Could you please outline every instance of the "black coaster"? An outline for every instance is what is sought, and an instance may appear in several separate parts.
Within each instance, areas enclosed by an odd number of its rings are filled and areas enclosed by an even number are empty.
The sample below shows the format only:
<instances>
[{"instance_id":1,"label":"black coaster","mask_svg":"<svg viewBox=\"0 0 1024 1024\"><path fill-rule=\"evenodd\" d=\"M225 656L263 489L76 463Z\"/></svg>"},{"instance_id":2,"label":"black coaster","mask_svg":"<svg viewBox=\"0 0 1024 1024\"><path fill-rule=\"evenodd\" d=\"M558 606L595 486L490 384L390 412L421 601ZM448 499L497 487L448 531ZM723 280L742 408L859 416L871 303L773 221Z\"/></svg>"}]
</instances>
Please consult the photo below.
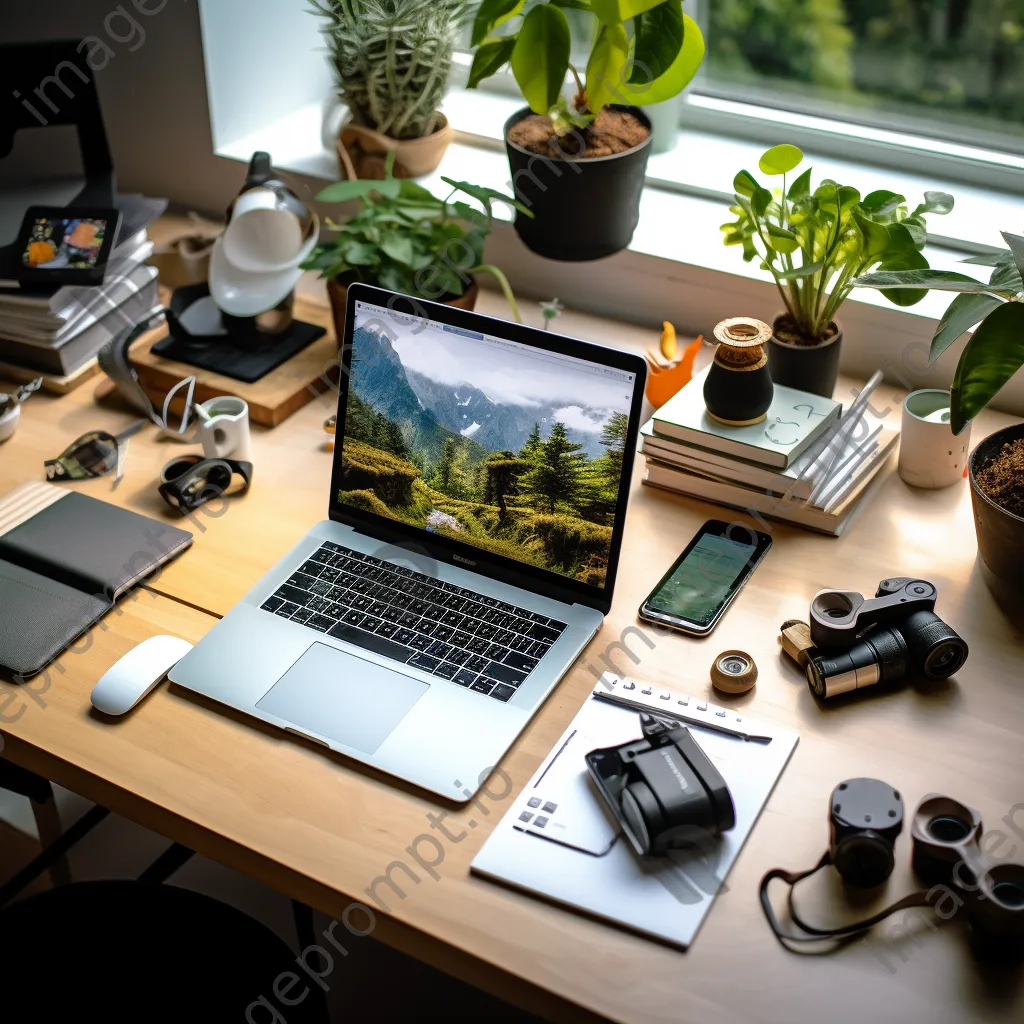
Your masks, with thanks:
<instances>
[{"instance_id":1,"label":"black coaster","mask_svg":"<svg viewBox=\"0 0 1024 1024\"><path fill-rule=\"evenodd\" d=\"M302 321L295 321L284 331L274 336L237 333L238 318L230 318L235 325L234 332L198 335L183 331L181 336L175 334L175 318L168 317L169 334L153 345L151 351L160 356L226 376L244 383L254 383L320 338L327 332L324 328ZM180 317L192 303L209 294L205 284L176 289L170 304L173 313Z\"/></svg>"}]
</instances>

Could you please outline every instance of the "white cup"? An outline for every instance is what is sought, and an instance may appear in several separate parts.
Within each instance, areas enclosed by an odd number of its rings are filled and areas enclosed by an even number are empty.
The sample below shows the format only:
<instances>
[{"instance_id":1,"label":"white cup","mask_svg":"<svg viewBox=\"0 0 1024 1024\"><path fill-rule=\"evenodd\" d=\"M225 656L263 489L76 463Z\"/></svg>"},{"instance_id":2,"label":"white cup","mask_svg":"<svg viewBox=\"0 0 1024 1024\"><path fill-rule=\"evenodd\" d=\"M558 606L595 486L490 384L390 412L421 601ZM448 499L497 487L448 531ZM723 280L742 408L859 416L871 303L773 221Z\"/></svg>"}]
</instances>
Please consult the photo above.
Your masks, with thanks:
<instances>
[{"instance_id":1,"label":"white cup","mask_svg":"<svg viewBox=\"0 0 1024 1024\"><path fill-rule=\"evenodd\" d=\"M244 400L230 396L220 396L200 404L196 408L198 418L197 437L207 458L230 458L240 461L252 462L248 406Z\"/></svg>"},{"instance_id":2,"label":"white cup","mask_svg":"<svg viewBox=\"0 0 1024 1024\"><path fill-rule=\"evenodd\" d=\"M937 489L952 485L963 479L967 463L970 437L970 422L959 435L954 435L950 426L950 391L926 389L913 392L906 397L903 407L898 472L905 482L918 488Z\"/></svg>"},{"instance_id":3,"label":"white cup","mask_svg":"<svg viewBox=\"0 0 1024 1024\"><path fill-rule=\"evenodd\" d=\"M267 273L290 268L301 260L305 242L303 227L295 213L285 207L277 193L269 189L257 187L243 193L235 200L230 222L222 235L225 252L230 262L238 269L253 273Z\"/></svg>"}]
</instances>

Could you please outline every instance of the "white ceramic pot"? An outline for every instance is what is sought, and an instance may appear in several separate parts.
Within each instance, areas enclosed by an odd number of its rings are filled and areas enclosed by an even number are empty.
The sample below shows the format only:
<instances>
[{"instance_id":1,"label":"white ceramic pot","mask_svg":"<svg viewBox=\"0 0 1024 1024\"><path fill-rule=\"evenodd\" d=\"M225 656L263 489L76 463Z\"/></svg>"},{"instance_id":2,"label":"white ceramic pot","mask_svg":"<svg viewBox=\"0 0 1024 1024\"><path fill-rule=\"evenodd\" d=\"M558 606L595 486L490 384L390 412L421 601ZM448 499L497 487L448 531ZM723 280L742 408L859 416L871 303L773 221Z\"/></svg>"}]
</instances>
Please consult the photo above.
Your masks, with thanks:
<instances>
[{"instance_id":1,"label":"white ceramic pot","mask_svg":"<svg viewBox=\"0 0 1024 1024\"><path fill-rule=\"evenodd\" d=\"M958 435L954 435L950 427L950 391L925 389L908 394L903 406L898 471L902 479L912 486L929 489L938 489L952 485L965 478L970 438L970 424Z\"/></svg>"},{"instance_id":2,"label":"white ceramic pot","mask_svg":"<svg viewBox=\"0 0 1024 1024\"><path fill-rule=\"evenodd\" d=\"M6 441L13 435L20 421L20 414L21 408L19 403L0 415L0 442Z\"/></svg>"}]
</instances>

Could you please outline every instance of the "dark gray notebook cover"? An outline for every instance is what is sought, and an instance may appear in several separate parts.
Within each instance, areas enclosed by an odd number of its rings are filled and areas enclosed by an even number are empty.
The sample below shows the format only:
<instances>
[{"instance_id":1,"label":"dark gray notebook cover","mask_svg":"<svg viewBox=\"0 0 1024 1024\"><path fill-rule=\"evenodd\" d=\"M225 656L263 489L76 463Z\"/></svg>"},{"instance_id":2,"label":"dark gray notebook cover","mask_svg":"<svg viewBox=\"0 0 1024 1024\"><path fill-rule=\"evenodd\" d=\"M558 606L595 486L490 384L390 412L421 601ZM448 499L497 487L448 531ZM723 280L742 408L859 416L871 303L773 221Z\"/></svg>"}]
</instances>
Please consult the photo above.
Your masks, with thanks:
<instances>
[{"instance_id":1,"label":"dark gray notebook cover","mask_svg":"<svg viewBox=\"0 0 1024 1024\"><path fill-rule=\"evenodd\" d=\"M40 670L104 614L124 592L192 544L190 532L79 493L71 491L0 536L0 607L4 608L0 629L0 665L24 676Z\"/></svg>"}]
</instances>

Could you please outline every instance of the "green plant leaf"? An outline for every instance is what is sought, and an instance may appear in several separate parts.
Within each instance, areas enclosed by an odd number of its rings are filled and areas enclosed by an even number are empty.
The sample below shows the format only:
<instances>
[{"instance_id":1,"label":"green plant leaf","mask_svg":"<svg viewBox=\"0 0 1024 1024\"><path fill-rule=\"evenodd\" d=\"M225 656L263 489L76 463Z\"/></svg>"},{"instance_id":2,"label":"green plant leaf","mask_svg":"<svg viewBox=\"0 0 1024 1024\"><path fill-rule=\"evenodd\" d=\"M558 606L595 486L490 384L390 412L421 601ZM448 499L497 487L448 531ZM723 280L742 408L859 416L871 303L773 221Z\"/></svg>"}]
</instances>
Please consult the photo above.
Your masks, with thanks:
<instances>
[{"instance_id":1,"label":"green plant leaf","mask_svg":"<svg viewBox=\"0 0 1024 1024\"><path fill-rule=\"evenodd\" d=\"M1013 258L998 263L989 279L989 288L1000 292L1007 291L1016 294L1024 289L1024 282Z\"/></svg>"},{"instance_id":2,"label":"green plant leaf","mask_svg":"<svg viewBox=\"0 0 1024 1024\"><path fill-rule=\"evenodd\" d=\"M385 236L382 240L380 246L381 251L397 262L407 265L411 265L413 261L413 246L409 235L395 233Z\"/></svg>"},{"instance_id":3,"label":"green plant leaf","mask_svg":"<svg viewBox=\"0 0 1024 1024\"><path fill-rule=\"evenodd\" d=\"M363 180L341 181L327 186L317 194L316 199L322 202L344 202L363 197L373 192L378 192L382 197L393 198L399 194L399 181L392 178L386 178L381 180Z\"/></svg>"},{"instance_id":4,"label":"green plant leaf","mask_svg":"<svg viewBox=\"0 0 1024 1024\"><path fill-rule=\"evenodd\" d=\"M751 208L755 215L759 217L763 217L773 199L772 192L766 188L758 187L751 197Z\"/></svg>"},{"instance_id":5,"label":"green plant leaf","mask_svg":"<svg viewBox=\"0 0 1024 1024\"><path fill-rule=\"evenodd\" d=\"M888 228L866 216L859 208L853 208L853 218L863 238L863 243L860 256L865 260L879 259L890 247L890 238Z\"/></svg>"},{"instance_id":6,"label":"green plant leaf","mask_svg":"<svg viewBox=\"0 0 1024 1024\"><path fill-rule=\"evenodd\" d=\"M823 267L823 263L819 261L776 273L779 279L786 280L798 279L811 276L820 271Z\"/></svg>"},{"instance_id":7,"label":"green plant leaf","mask_svg":"<svg viewBox=\"0 0 1024 1024\"><path fill-rule=\"evenodd\" d=\"M475 48L492 32L494 28L518 14L524 5L525 0L482 0L473 23L470 45Z\"/></svg>"},{"instance_id":8,"label":"green plant leaf","mask_svg":"<svg viewBox=\"0 0 1024 1024\"><path fill-rule=\"evenodd\" d=\"M759 167L762 172L769 175L780 175L788 173L794 169L802 162L804 155L799 148L790 144L780 144L771 148L761 155L759 162Z\"/></svg>"},{"instance_id":9,"label":"green plant leaf","mask_svg":"<svg viewBox=\"0 0 1024 1024\"><path fill-rule=\"evenodd\" d=\"M901 226L911 233L915 246L919 249L923 249L927 242L927 234L926 225L923 219L920 215L911 215L900 222Z\"/></svg>"},{"instance_id":10,"label":"green plant leaf","mask_svg":"<svg viewBox=\"0 0 1024 1024\"><path fill-rule=\"evenodd\" d=\"M928 261L921 253L914 249L910 249L882 262L878 268L880 272L895 271L922 270L930 268ZM896 305L903 307L911 306L922 300L927 294L927 289L903 289L884 289L883 293L887 299Z\"/></svg>"},{"instance_id":11,"label":"green plant leaf","mask_svg":"<svg viewBox=\"0 0 1024 1024\"><path fill-rule=\"evenodd\" d=\"M556 103L568 69L570 50L570 29L564 11L550 4L543 4L530 10L523 20L510 60L513 73L517 83L532 111L546 115Z\"/></svg>"},{"instance_id":12,"label":"green plant leaf","mask_svg":"<svg viewBox=\"0 0 1024 1024\"><path fill-rule=\"evenodd\" d=\"M876 216L884 216L892 213L906 202L905 197L889 190L876 190L863 198L861 204L865 210Z\"/></svg>"},{"instance_id":13,"label":"green plant leaf","mask_svg":"<svg viewBox=\"0 0 1024 1024\"><path fill-rule=\"evenodd\" d=\"M907 253L920 254L914 235L901 223L886 224L889 240L889 259L894 259L899 255ZM927 261L923 264L919 263L899 268L894 267L889 269L919 269L928 266Z\"/></svg>"},{"instance_id":14,"label":"green plant leaf","mask_svg":"<svg viewBox=\"0 0 1024 1024\"><path fill-rule=\"evenodd\" d=\"M588 60L586 71L586 83L587 105L591 112L595 114L609 104L624 102L622 90L627 87L625 81L629 50L629 38L624 24L603 24L599 30Z\"/></svg>"},{"instance_id":15,"label":"green plant leaf","mask_svg":"<svg viewBox=\"0 0 1024 1024\"><path fill-rule=\"evenodd\" d=\"M990 313L977 328L964 350L956 370L951 390L951 428L957 434L981 411L1003 386L1024 364L1024 303L1008 301Z\"/></svg>"},{"instance_id":16,"label":"green plant leaf","mask_svg":"<svg viewBox=\"0 0 1024 1024\"><path fill-rule=\"evenodd\" d=\"M1005 262L1006 258L1013 258L1012 253L1008 250L1000 250L990 253L980 254L960 261L965 264L978 265L992 267L999 266L1001 262Z\"/></svg>"},{"instance_id":17,"label":"green plant leaf","mask_svg":"<svg viewBox=\"0 0 1024 1024\"><path fill-rule=\"evenodd\" d=\"M741 170L735 177L733 183L734 191L740 195L750 199L757 190L761 188L759 184L747 170Z\"/></svg>"},{"instance_id":18,"label":"green plant leaf","mask_svg":"<svg viewBox=\"0 0 1024 1024\"><path fill-rule=\"evenodd\" d=\"M889 271L872 273L859 277L852 282L855 286L881 289L900 288L921 288L955 292L984 292L988 290L988 285L959 273L933 269L923 270Z\"/></svg>"},{"instance_id":19,"label":"green plant leaf","mask_svg":"<svg viewBox=\"0 0 1024 1024\"><path fill-rule=\"evenodd\" d=\"M634 23L634 40L633 61L628 80L629 84L648 85L668 70L679 53L684 41L684 24L681 0L665 0L656 6L638 16Z\"/></svg>"},{"instance_id":20,"label":"green plant leaf","mask_svg":"<svg viewBox=\"0 0 1024 1024\"><path fill-rule=\"evenodd\" d=\"M573 9L582 10L590 12L592 9L589 0L549 0L553 5L566 9Z\"/></svg>"},{"instance_id":21,"label":"green plant leaf","mask_svg":"<svg viewBox=\"0 0 1024 1024\"><path fill-rule=\"evenodd\" d=\"M510 36L494 41L484 42L477 47L467 81L467 88L476 88L480 82L490 77L498 71L509 61L516 44L517 36Z\"/></svg>"},{"instance_id":22,"label":"green plant leaf","mask_svg":"<svg viewBox=\"0 0 1024 1024\"><path fill-rule=\"evenodd\" d=\"M788 199L795 201L803 199L810 195L811 168L808 168L797 177L790 186L788 193Z\"/></svg>"},{"instance_id":23,"label":"green plant leaf","mask_svg":"<svg viewBox=\"0 0 1024 1024\"><path fill-rule=\"evenodd\" d=\"M591 0L590 8L603 25L611 25L620 24L658 5L663 0Z\"/></svg>"},{"instance_id":24,"label":"green plant leaf","mask_svg":"<svg viewBox=\"0 0 1024 1024\"><path fill-rule=\"evenodd\" d=\"M796 234L788 229L779 226L769 222L766 226L769 238L773 247L776 251L788 254L794 252L799 246L799 240Z\"/></svg>"},{"instance_id":25,"label":"green plant leaf","mask_svg":"<svg viewBox=\"0 0 1024 1024\"><path fill-rule=\"evenodd\" d=\"M942 318L933 337L929 354L929 366L933 363L957 340L967 331L974 327L1003 302L990 295L962 294L954 297Z\"/></svg>"},{"instance_id":26,"label":"green plant leaf","mask_svg":"<svg viewBox=\"0 0 1024 1024\"><path fill-rule=\"evenodd\" d=\"M615 99L610 101L631 105L649 105L670 99L682 92L692 79L702 63L705 51L705 43L699 27L693 19L684 13L683 18L684 33L682 45L675 59L666 71L648 84L630 84L625 80L628 57L623 66L609 83L608 91ZM591 99L591 82L588 64L587 89L590 109L594 113L598 112Z\"/></svg>"},{"instance_id":27,"label":"green plant leaf","mask_svg":"<svg viewBox=\"0 0 1024 1024\"><path fill-rule=\"evenodd\" d=\"M1024 277L1024 237L1005 231L1001 232L1004 241L1007 243L1012 254L1019 273Z\"/></svg>"},{"instance_id":28,"label":"green plant leaf","mask_svg":"<svg viewBox=\"0 0 1024 1024\"><path fill-rule=\"evenodd\" d=\"M924 194L924 202L919 208L918 212L930 213L941 215L947 214L953 210L955 199L951 194L939 191L926 191Z\"/></svg>"},{"instance_id":29,"label":"green plant leaf","mask_svg":"<svg viewBox=\"0 0 1024 1024\"><path fill-rule=\"evenodd\" d=\"M520 212L532 217L533 213L530 209L506 193L487 187L474 185L468 182L453 179L442 175L442 180L454 188L476 199L486 207L489 201L499 201L509 206L513 206Z\"/></svg>"},{"instance_id":30,"label":"green plant leaf","mask_svg":"<svg viewBox=\"0 0 1024 1024\"><path fill-rule=\"evenodd\" d=\"M342 253L346 262L354 266L369 266L377 264L380 260L380 253L377 247L368 242L354 239L343 244Z\"/></svg>"}]
</instances>

